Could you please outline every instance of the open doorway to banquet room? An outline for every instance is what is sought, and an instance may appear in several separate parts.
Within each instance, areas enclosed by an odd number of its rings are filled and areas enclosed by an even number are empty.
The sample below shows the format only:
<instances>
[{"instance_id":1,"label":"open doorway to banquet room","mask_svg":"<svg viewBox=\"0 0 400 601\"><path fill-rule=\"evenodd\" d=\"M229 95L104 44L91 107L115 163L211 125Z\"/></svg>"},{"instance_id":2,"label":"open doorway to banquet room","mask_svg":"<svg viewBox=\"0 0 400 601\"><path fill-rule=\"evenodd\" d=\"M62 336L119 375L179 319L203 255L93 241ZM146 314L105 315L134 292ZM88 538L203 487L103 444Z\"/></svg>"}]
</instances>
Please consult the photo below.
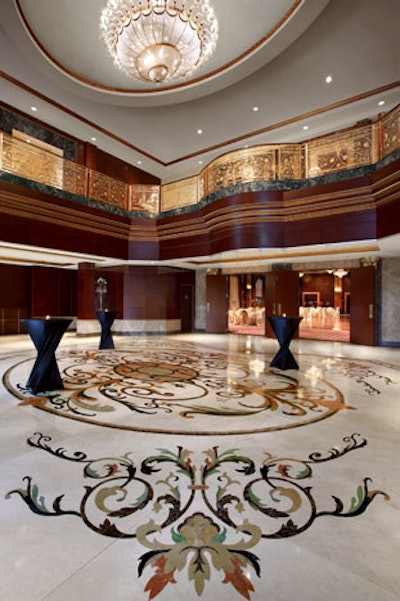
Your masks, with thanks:
<instances>
[{"instance_id":1,"label":"open doorway to banquet room","mask_svg":"<svg viewBox=\"0 0 400 601\"><path fill-rule=\"evenodd\" d=\"M302 318L299 328L299 338L306 338L324 340L342 341L346 342L350 341L350 273L343 269L330 269L322 271L299 273L299 285L300 301L299 314Z\"/></svg>"},{"instance_id":2,"label":"open doorway to banquet room","mask_svg":"<svg viewBox=\"0 0 400 601\"><path fill-rule=\"evenodd\" d=\"M275 270L264 273L233 274L228 276L219 276L222 285L220 296L206 304L215 307L220 307L221 311L217 320L221 330L214 323L212 332L226 331L237 334L268 336L273 336L267 319L268 315L302 316L298 331L299 338L345 342L375 346L377 338L376 279L376 264L348 269L338 268L300 272L285 270ZM210 311L210 315L215 316L215 311Z\"/></svg>"},{"instance_id":3,"label":"open doorway to banquet room","mask_svg":"<svg viewBox=\"0 0 400 601\"><path fill-rule=\"evenodd\" d=\"M264 274L251 273L251 274L229 275L228 332L239 334L265 335L265 306L264 302L265 290L265 281Z\"/></svg>"},{"instance_id":4,"label":"open doorway to banquet room","mask_svg":"<svg viewBox=\"0 0 400 601\"><path fill-rule=\"evenodd\" d=\"M350 340L350 272L342 269L325 270L299 273L298 302L299 309L298 313L302 318L299 329L299 338L342 341L346 342ZM265 336L266 302L271 294L275 297L275 291L268 289L266 274L256 273L228 275L228 329L230 333ZM277 306L277 302L273 302L271 306Z\"/></svg>"}]
</instances>

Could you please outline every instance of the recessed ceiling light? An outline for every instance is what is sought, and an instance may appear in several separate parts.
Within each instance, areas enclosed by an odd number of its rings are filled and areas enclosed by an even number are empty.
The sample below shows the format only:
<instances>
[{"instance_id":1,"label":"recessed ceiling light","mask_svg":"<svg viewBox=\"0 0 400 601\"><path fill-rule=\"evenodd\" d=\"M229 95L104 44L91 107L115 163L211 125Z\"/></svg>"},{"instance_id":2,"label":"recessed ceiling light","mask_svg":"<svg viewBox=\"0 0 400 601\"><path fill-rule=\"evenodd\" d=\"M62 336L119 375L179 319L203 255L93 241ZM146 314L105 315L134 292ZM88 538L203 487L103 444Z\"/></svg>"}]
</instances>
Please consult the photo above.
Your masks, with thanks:
<instances>
[{"instance_id":1,"label":"recessed ceiling light","mask_svg":"<svg viewBox=\"0 0 400 601\"><path fill-rule=\"evenodd\" d=\"M203 160L199 160L198 163L200 165L204 164L203 163Z\"/></svg>"},{"instance_id":2,"label":"recessed ceiling light","mask_svg":"<svg viewBox=\"0 0 400 601\"><path fill-rule=\"evenodd\" d=\"M326 83L330 83L334 80L333 79L332 75L329 75L325 77L325 81Z\"/></svg>"},{"instance_id":3,"label":"recessed ceiling light","mask_svg":"<svg viewBox=\"0 0 400 601\"><path fill-rule=\"evenodd\" d=\"M97 142L97 138L95 137L91 137L91 141L95 142L96 140Z\"/></svg>"},{"instance_id":4,"label":"recessed ceiling light","mask_svg":"<svg viewBox=\"0 0 400 601\"><path fill-rule=\"evenodd\" d=\"M304 125L302 129L304 130L308 130L309 128L309 126L308 125Z\"/></svg>"},{"instance_id":5,"label":"recessed ceiling light","mask_svg":"<svg viewBox=\"0 0 400 601\"><path fill-rule=\"evenodd\" d=\"M38 110L37 107L33 106L31 106L31 110L32 112L36 112Z\"/></svg>"},{"instance_id":6,"label":"recessed ceiling light","mask_svg":"<svg viewBox=\"0 0 400 601\"><path fill-rule=\"evenodd\" d=\"M138 165L142 165L142 161L140 160L138 160L137 163Z\"/></svg>"},{"instance_id":7,"label":"recessed ceiling light","mask_svg":"<svg viewBox=\"0 0 400 601\"><path fill-rule=\"evenodd\" d=\"M197 134L201 135L203 132L203 130L199 128L197 131Z\"/></svg>"},{"instance_id":8,"label":"recessed ceiling light","mask_svg":"<svg viewBox=\"0 0 400 601\"><path fill-rule=\"evenodd\" d=\"M378 102L378 106L382 106L386 103L384 102L386 101L382 100Z\"/></svg>"},{"instance_id":9,"label":"recessed ceiling light","mask_svg":"<svg viewBox=\"0 0 400 601\"><path fill-rule=\"evenodd\" d=\"M260 109L259 108L258 106L253 106L252 110L254 111L252 112L256 112Z\"/></svg>"}]
</instances>

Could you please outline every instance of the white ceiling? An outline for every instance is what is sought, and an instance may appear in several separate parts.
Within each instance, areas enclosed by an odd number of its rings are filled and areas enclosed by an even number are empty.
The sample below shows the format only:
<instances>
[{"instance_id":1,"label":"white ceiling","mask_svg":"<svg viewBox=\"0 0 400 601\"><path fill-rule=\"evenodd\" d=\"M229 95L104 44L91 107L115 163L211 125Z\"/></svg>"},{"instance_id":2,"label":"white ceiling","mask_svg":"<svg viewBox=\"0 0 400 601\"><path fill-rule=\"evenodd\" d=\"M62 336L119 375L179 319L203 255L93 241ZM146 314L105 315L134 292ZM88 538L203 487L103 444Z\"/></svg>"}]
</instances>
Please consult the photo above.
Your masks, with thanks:
<instances>
[{"instance_id":1,"label":"white ceiling","mask_svg":"<svg viewBox=\"0 0 400 601\"><path fill-rule=\"evenodd\" d=\"M0 0L0 100L27 113L36 106L35 117L80 139L94 143L100 148L134 165L157 176L165 183L197 174L211 160L224 153L248 145L301 141L354 125L358 120L371 119L399 104L400 45L399 41L400 1L393 0L212 0L219 23L219 40L216 52L201 71L188 80L166 87L133 81L116 69L99 37L98 24L106 0ZM0 246L0 260L10 250ZM334 78L331 84L324 83L328 73ZM389 252L398 252L392 239ZM264 259L271 252L264 248ZM79 258L69 257L74 265Z\"/></svg>"}]
</instances>

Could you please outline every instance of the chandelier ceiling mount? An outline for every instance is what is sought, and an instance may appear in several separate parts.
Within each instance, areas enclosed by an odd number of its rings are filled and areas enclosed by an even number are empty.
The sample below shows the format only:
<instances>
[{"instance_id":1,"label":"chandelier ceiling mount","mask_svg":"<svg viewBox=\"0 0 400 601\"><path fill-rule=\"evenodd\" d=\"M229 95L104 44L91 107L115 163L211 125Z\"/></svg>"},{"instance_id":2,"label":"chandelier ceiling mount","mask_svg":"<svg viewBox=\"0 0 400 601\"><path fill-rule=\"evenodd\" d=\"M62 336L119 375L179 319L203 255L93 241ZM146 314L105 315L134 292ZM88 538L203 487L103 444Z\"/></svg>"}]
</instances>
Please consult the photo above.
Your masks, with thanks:
<instances>
[{"instance_id":1,"label":"chandelier ceiling mount","mask_svg":"<svg viewBox=\"0 0 400 601\"><path fill-rule=\"evenodd\" d=\"M218 24L209 0L109 0L101 15L100 28L103 39L118 68L130 77L148 82L161 83L190 76L201 67L214 51L218 33Z\"/></svg>"}]
</instances>

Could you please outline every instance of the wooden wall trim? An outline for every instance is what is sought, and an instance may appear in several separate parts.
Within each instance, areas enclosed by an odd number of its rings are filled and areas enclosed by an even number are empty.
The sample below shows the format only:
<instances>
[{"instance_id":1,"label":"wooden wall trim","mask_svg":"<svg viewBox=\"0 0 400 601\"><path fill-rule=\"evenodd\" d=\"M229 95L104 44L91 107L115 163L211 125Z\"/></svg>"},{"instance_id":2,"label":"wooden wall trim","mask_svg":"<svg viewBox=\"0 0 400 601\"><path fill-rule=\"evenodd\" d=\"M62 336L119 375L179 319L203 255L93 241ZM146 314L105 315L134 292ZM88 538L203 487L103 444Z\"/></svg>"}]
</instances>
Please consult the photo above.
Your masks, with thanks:
<instances>
[{"instance_id":1,"label":"wooden wall trim","mask_svg":"<svg viewBox=\"0 0 400 601\"><path fill-rule=\"evenodd\" d=\"M400 159L371 175L339 182L294 190L248 192L234 195L174 216L139 219L110 213L69 200L56 198L43 192L28 189L18 184L0 181L0 236L6 241L58 248L78 252L91 252L103 256L112 256L125 260L160 260L208 255L213 253L244 248L274 248L369 239L400 233Z\"/></svg>"}]
</instances>

